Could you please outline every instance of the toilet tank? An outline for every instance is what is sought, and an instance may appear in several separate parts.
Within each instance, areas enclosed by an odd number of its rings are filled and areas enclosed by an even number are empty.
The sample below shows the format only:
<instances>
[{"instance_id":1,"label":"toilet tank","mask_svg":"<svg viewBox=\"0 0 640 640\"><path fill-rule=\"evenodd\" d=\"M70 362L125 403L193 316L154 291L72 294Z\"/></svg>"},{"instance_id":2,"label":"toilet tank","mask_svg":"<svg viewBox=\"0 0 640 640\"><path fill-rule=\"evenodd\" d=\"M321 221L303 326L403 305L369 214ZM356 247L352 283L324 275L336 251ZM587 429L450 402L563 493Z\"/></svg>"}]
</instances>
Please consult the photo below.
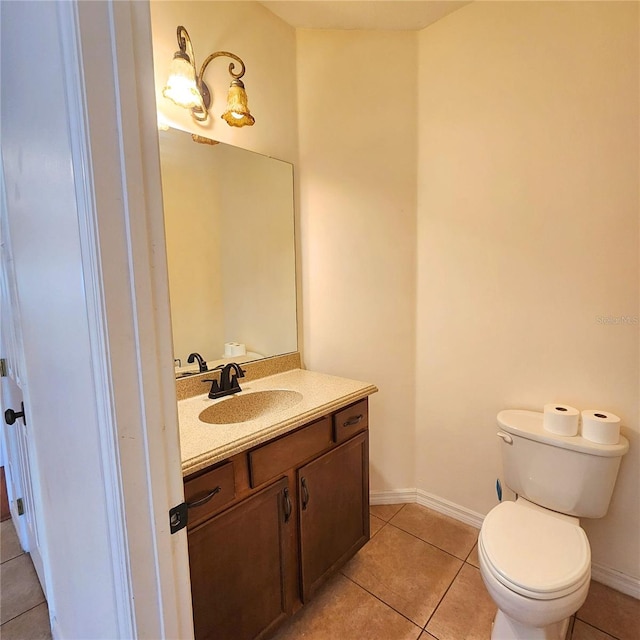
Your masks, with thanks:
<instances>
[{"instance_id":1,"label":"toilet tank","mask_svg":"<svg viewBox=\"0 0 640 640\"><path fill-rule=\"evenodd\" d=\"M515 493L542 507L577 517L600 518L606 514L614 488L622 456L628 451L629 443L623 436L617 445L602 445L577 436L567 437L554 434L543 429L543 413L524 410L503 410L496 416L500 427L501 449L505 482Z\"/></svg>"}]
</instances>

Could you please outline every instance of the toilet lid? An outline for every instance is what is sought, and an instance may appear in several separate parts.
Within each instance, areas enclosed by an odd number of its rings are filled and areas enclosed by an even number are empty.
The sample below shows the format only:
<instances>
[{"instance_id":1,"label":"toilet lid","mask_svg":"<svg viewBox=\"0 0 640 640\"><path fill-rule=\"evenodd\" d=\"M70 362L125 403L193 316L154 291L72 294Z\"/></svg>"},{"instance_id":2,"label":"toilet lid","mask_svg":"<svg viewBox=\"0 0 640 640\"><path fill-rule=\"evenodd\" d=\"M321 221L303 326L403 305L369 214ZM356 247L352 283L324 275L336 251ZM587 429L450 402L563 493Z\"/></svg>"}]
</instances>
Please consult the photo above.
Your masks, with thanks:
<instances>
[{"instance_id":1,"label":"toilet lid","mask_svg":"<svg viewBox=\"0 0 640 640\"><path fill-rule=\"evenodd\" d=\"M542 599L558 596L559 592L568 593L581 585L590 574L590 548L585 532L577 525L548 513L513 502L504 502L491 510L484 520L480 536L485 556L491 566L492 573L506 586L525 595Z\"/></svg>"}]
</instances>

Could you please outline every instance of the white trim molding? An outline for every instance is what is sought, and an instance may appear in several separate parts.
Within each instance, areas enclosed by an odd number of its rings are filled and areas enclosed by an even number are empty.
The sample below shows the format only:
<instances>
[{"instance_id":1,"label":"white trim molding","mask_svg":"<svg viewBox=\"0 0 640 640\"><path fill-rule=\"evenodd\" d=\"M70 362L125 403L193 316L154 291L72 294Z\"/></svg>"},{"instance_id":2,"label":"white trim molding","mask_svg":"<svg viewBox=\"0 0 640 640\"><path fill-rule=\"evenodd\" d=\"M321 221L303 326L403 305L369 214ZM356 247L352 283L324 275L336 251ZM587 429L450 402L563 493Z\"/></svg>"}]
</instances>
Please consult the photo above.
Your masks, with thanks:
<instances>
[{"instance_id":1,"label":"white trim molding","mask_svg":"<svg viewBox=\"0 0 640 640\"><path fill-rule=\"evenodd\" d=\"M480 529L485 516L447 500L429 493L421 490L417 490L417 503L421 505L448 516L478 529Z\"/></svg>"},{"instance_id":2,"label":"white trim molding","mask_svg":"<svg viewBox=\"0 0 640 640\"><path fill-rule=\"evenodd\" d=\"M426 507L464 523L480 529L485 516L440 497L416 488L403 489L370 492L370 505L384 505L393 504L416 503ZM592 579L615 590L640 600L640 579L622 573L607 566L592 562Z\"/></svg>"},{"instance_id":3,"label":"white trim molding","mask_svg":"<svg viewBox=\"0 0 640 640\"><path fill-rule=\"evenodd\" d=\"M388 491L370 491L370 504L373 505L400 504L417 502L417 489L413 488L414 489L404 489Z\"/></svg>"},{"instance_id":4,"label":"white trim molding","mask_svg":"<svg viewBox=\"0 0 640 640\"><path fill-rule=\"evenodd\" d=\"M640 579L629 576L607 566L596 563L592 563L591 573L592 579L605 585L613 589L640 600Z\"/></svg>"},{"instance_id":5,"label":"white trim molding","mask_svg":"<svg viewBox=\"0 0 640 640\"><path fill-rule=\"evenodd\" d=\"M453 518L478 529L481 527L484 516L447 500L434 495L420 489L413 488L388 491L374 491L370 492L370 504L375 505L409 503L416 503Z\"/></svg>"}]
</instances>

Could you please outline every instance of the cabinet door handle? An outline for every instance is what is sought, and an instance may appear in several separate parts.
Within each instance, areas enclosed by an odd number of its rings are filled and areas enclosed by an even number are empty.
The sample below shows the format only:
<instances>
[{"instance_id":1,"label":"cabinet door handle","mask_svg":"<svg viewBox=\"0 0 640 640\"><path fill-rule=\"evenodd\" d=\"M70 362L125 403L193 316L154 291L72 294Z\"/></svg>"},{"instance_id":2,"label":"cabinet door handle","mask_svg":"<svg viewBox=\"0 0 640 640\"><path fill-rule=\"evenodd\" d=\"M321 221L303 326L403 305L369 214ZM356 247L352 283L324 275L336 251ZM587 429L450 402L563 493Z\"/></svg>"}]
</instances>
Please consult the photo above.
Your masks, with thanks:
<instances>
[{"instance_id":1,"label":"cabinet door handle","mask_svg":"<svg viewBox=\"0 0 640 640\"><path fill-rule=\"evenodd\" d=\"M358 415L359 416L354 416L349 418L348 420L343 423L343 427L346 427L355 425L362 421L364 417L363 413Z\"/></svg>"},{"instance_id":2,"label":"cabinet door handle","mask_svg":"<svg viewBox=\"0 0 640 640\"><path fill-rule=\"evenodd\" d=\"M284 500L284 520L286 524L289 520L292 512L292 505L291 500L289 496L289 492L288 488L284 488L283 492Z\"/></svg>"},{"instance_id":3,"label":"cabinet door handle","mask_svg":"<svg viewBox=\"0 0 640 640\"><path fill-rule=\"evenodd\" d=\"M187 504L187 508L193 508L198 507L203 505L213 498L215 495L221 491L221 487L217 486L216 488L211 491L205 496L201 499Z\"/></svg>"},{"instance_id":4,"label":"cabinet door handle","mask_svg":"<svg viewBox=\"0 0 640 640\"><path fill-rule=\"evenodd\" d=\"M310 497L305 478L301 478L302 496L302 510L306 510L310 499Z\"/></svg>"}]
</instances>

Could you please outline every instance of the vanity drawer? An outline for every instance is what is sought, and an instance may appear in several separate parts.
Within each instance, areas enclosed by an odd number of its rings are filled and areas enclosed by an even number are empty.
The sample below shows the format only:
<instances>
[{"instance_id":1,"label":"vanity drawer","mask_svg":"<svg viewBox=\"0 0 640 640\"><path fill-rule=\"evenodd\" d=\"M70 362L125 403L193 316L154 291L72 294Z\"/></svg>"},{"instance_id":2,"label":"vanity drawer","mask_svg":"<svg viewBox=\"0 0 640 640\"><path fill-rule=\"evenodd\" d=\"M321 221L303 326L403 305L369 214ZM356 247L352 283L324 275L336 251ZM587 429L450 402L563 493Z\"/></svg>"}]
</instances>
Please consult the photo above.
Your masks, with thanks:
<instances>
[{"instance_id":1,"label":"vanity drawer","mask_svg":"<svg viewBox=\"0 0 640 640\"><path fill-rule=\"evenodd\" d=\"M368 400L364 399L340 411L335 413L333 418L334 424L334 438L336 443L342 442L348 439L353 435L367 428L368 428Z\"/></svg>"},{"instance_id":2,"label":"vanity drawer","mask_svg":"<svg viewBox=\"0 0 640 640\"><path fill-rule=\"evenodd\" d=\"M326 417L292 433L257 448L248 454L251 488L256 487L284 472L304 462L308 459L326 450L333 444L331 418Z\"/></svg>"},{"instance_id":3,"label":"vanity drawer","mask_svg":"<svg viewBox=\"0 0 640 640\"><path fill-rule=\"evenodd\" d=\"M188 527L191 528L220 510L222 506L234 500L235 495L234 464L230 461L185 482L185 501L188 506Z\"/></svg>"}]
</instances>

